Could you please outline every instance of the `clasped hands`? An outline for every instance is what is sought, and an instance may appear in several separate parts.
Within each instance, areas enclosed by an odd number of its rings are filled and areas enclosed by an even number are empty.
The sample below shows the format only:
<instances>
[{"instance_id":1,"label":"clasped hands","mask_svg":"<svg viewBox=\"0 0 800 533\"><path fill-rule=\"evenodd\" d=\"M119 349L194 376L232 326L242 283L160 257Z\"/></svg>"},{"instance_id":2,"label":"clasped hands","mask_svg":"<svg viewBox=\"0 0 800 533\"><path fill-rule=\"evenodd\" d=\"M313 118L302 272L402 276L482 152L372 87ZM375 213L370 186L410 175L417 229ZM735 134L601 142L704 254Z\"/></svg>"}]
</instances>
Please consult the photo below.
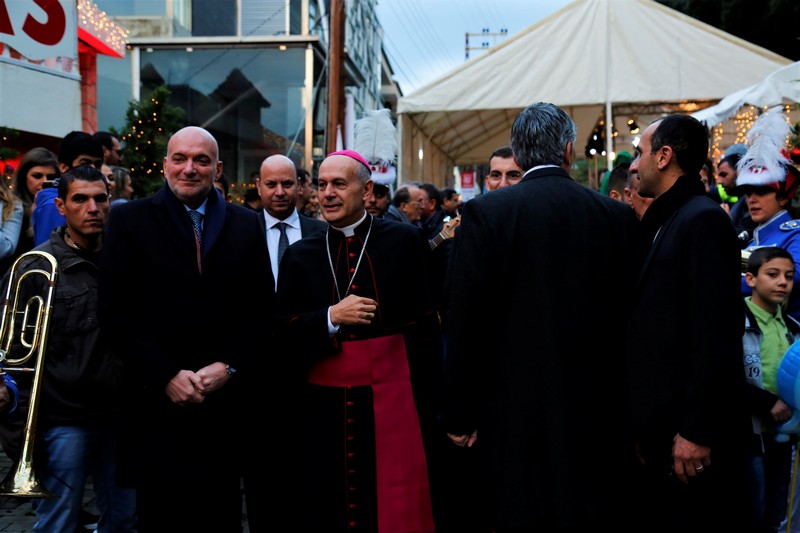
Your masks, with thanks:
<instances>
[{"instance_id":1,"label":"clasped hands","mask_svg":"<svg viewBox=\"0 0 800 533\"><path fill-rule=\"evenodd\" d=\"M171 401L179 405L198 404L203 402L206 396L221 388L232 377L228 374L225 364L221 362L215 362L194 372L189 370L180 370L167 384L164 390Z\"/></svg>"}]
</instances>

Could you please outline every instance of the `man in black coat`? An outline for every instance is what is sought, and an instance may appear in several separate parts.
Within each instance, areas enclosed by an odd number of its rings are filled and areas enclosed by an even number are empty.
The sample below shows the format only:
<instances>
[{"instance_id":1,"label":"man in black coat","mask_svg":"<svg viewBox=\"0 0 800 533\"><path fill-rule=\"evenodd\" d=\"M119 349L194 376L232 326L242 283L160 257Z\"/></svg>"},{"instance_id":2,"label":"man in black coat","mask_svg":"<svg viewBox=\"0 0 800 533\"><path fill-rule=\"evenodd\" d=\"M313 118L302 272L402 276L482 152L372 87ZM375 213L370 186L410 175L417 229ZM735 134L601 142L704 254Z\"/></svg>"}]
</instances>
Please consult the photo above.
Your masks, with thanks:
<instances>
[{"instance_id":1,"label":"man in black coat","mask_svg":"<svg viewBox=\"0 0 800 533\"><path fill-rule=\"evenodd\" d=\"M258 382L262 397L275 387L263 387L263 369L258 363L265 348L256 341L269 336L274 287L267 250L256 212L225 202L212 181L223 172L216 141L205 129L189 126L172 135L164 162L165 186L153 196L119 205L110 217L104 242L100 286L101 321L115 352L123 358L127 401L123 408L123 454L120 469L126 482L137 488L139 531L191 531L241 532L242 504L240 483L245 434L246 399L254 400L245 384ZM236 280L248 280L247 290L233 286Z\"/></svg>"},{"instance_id":2,"label":"man in black coat","mask_svg":"<svg viewBox=\"0 0 800 533\"><path fill-rule=\"evenodd\" d=\"M628 362L634 425L641 464L637 494L642 495L643 527L650 531L728 531L744 525L746 501L744 454L753 434L744 402L745 378L742 366L743 302L740 292L740 249L730 217L706 195L698 174L708 154L708 133L703 125L688 115L670 115L653 123L643 133L631 171L639 173L639 194L655 199L642 218L636 255L638 272L632 279L633 305L628 328Z\"/></svg>"},{"instance_id":3,"label":"man in black coat","mask_svg":"<svg viewBox=\"0 0 800 533\"><path fill-rule=\"evenodd\" d=\"M632 442L628 435L629 411L620 341L623 331L619 321L627 312L620 288L629 282L627 254L636 218L630 208L573 181L568 172L574 158L575 124L563 110L549 103L535 103L517 115L511 134L513 155L519 167L529 169L518 184L480 196L465 203L451 258L448 344L445 374L447 382L445 420L452 442L465 447L479 442L486 457L493 531L589 531L605 526L624 532L629 519L626 476L634 460Z\"/></svg>"}]
</instances>

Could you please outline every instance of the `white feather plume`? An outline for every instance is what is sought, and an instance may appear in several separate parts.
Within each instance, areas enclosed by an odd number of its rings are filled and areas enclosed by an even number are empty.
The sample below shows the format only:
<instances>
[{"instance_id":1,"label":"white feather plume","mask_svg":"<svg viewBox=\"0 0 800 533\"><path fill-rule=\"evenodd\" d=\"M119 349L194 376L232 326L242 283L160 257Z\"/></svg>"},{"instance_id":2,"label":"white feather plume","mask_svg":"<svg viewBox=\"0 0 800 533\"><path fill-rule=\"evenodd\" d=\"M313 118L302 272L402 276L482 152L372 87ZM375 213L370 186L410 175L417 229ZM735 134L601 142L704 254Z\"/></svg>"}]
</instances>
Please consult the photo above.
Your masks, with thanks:
<instances>
[{"instance_id":1,"label":"white feather plume","mask_svg":"<svg viewBox=\"0 0 800 533\"><path fill-rule=\"evenodd\" d=\"M374 182L391 187L395 180L396 174L394 166L397 153L397 135L396 128L392 121L390 110L385 108L378 110L367 110L354 125L354 150L366 158L372 169L372 178Z\"/></svg>"},{"instance_id":2,"label":"white feather plume","mask_svg":"<svg viewBox=\"0 0 800 533\"><path fill-rule=\"evenodd\" d=\"M747 185L760 186L784 181L786 177L786 165L791 163L784 150L787 138L791 130L782 111L782 106L776 106L760 116L747 134L749 149L737 165L738 173L737 186Z\"/></svg>"},{"instance_id":3,"label":"white feather plume","mask_svg":"<svg viewBox=\"0 0 800 533\"><path fill-rule=\"evenodd\" d=\"M369 161L391 163L395 161L397 150L397 140L396 129L392 121L389 109L366 110L361 119L356 121L354 132L354 149Z\"/></svg>"}]
</instances>

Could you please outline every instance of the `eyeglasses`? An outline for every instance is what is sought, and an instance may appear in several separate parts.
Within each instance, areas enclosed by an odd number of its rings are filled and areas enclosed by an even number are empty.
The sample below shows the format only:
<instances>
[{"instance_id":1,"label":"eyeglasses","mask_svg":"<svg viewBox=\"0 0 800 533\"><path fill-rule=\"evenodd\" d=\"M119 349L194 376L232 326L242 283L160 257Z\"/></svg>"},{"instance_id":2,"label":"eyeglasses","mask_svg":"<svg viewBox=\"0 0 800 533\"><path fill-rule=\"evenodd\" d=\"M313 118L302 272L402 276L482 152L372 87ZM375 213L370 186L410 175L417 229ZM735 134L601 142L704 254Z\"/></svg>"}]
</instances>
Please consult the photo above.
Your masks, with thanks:
<instances>
[{"instance_id":1,"label":"eyeglasses","mask_svg":"<svg viewBox=\"0 0 800 533\"><path fill-rule=\"evenodd\" d=\"M521 172L515 171L510 171L505 174L507 180L520 179L522 176ZM497 171L493 171L486 177L494 180L499 180L503 177L503 173Z\"/></svg>"}]
</instances>

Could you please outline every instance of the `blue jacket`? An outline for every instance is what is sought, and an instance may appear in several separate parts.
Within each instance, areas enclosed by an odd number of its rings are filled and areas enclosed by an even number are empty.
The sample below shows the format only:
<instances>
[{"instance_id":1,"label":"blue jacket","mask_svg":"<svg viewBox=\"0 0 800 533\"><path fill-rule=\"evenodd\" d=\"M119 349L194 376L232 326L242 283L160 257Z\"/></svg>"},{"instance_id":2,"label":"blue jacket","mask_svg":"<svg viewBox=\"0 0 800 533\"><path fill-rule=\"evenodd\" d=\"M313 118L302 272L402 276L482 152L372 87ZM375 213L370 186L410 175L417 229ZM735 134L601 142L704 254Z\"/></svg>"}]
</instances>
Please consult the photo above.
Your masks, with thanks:
<instances>
[{"instance_id":1,"label":"blue jacket","mask_svg":"<svg viewBox=\"0 0 800 533\"><path fill-rule=\"evenodd\" d=\"M0 416L7 415L15 412L17 408L18 404L18 399L19 395L17 383L16 382L11 374L5 374L4 379L6 385L8 389L11 401L11 405L4 413L0 414Z\"/></svg>"},{"instance_id":2,"label":"blue jacket","mask_svg":"<svg viewBox=\"0 0 800 533\"><path fill-rule=\"evenodd\" d=\"M787 211L782 211L770 220L760 225L755 229L753 238L744 250L750 251L761 247L772 246L784 248L791 254L794 260L796 273L800 271L800 220L794 220ZM791 292L785 312L793 318L800 321L800 287ZM741 283L743 296L752 295L752 290L747 285L743 273Z\"/></svg>"},{"instance_id":3,"label":"blue jacket","mask_svg":"<svg viewBox=\"0 0 800 533\"><path fill-rule=\"evenodd\" d=\"M49 241L52 231L62 225L67 224L64 216L59 213L55 205L55 199L57 196L57 189L54 187L41 189L37 194L35 200L35 207L32 212L31 217L31 221L34 231L34 246L38 246L41 244Z\"/></svg>"}]
</instances>

